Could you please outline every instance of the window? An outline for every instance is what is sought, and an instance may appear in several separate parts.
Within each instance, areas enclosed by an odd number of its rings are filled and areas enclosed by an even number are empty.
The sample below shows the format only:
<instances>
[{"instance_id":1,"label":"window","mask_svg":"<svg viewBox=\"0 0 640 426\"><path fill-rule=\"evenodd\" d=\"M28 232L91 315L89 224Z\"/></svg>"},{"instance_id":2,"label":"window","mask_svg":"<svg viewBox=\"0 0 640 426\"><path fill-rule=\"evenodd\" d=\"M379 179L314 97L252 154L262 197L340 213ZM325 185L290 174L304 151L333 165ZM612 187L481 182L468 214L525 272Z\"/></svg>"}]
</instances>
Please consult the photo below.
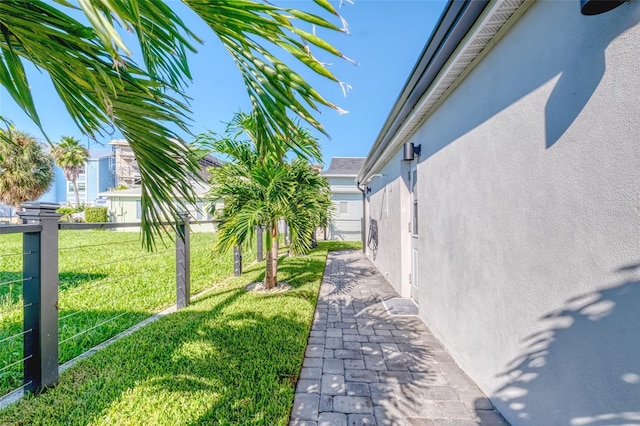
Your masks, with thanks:
<instances>
[{"instance_id":1,"label":"window","mask_svg":"<svg viewBox=\"0 0 640 426\"><path fill-rule=\"evenodd\" d=\"M136 219L141 219L142 215L141 200L136 200Z\"/></svg>"},{"instance_id":2,"label":"window","mask_svg":"<svg viewBox=\"0 0 640 426\"><path fill-rule=\"evenodd\" d=\"M82 192L86 191L86 182L77 182L78 190L78 192ZM73 182L68 182L68 192L74 192Z\"/></svg>"}]
</instances>

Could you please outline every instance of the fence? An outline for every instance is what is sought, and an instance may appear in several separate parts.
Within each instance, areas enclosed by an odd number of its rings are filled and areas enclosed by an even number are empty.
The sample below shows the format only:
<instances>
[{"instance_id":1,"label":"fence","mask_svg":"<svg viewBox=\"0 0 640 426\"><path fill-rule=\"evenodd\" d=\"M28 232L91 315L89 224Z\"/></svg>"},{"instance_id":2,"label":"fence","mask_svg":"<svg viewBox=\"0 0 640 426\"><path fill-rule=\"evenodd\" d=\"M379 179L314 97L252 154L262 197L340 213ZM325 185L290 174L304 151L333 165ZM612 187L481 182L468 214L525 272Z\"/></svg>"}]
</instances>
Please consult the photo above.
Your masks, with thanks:
<instances>
[{"instance_id":1,"label":"fence","mask_svg":"<svg viewBox=\"0 0 640 426\"><path fill-rule=\"evenodd\" d=\"M22 303L10 309L23 311L22 331L0 339L0 345L22 338L23 346L22 357L0 368L0 375L22 363L23 367L23 389L27 392L38 392L57 383L59 374L59 352L60 344L77 337L110 321L116 320L127 312L121 313L99 322L88 329L75 333L60 342L59 333L62 321L79 313L73 312L59 318L59 229L112 229L124 227L139 227L139 223L122 224L118 223L78 224L60 223L59 219L61 215L55 212L57 205L26 203L24 212L20 213L23 224L17 225L0 226L0 234L22 234L23 244L22 253L12 253L3 256L22 256L22 279L12 279L0 283L0 287L9 287L9 297L12 297L11 290L14 284L22 284ZM175 242L175 289L177 310L190 304L191 270L190 266L191 244L188 222L188 215L184 214L182 221L178 224ZM98 247L102 244L96 244L84 247ZM9 311L4 310L1 314L5 317Z\"/></svg>"}]
</instances>

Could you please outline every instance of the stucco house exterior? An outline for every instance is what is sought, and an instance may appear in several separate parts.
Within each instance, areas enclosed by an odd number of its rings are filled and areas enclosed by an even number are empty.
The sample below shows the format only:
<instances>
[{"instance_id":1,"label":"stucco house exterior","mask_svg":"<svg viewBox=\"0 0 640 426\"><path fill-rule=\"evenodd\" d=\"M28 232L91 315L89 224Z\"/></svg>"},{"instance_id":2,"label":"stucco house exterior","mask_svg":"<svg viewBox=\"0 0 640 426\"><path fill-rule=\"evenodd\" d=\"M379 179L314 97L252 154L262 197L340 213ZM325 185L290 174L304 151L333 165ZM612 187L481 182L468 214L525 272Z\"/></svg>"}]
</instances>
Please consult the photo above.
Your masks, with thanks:
<instances>
[{"instance_id":1,"label":"stucco house exterior","mask_svg":"<svg viewBox=\"0 0 640 426\"><path fill-rule=\"evenodd\" d=\"M365 190L366 253L398 292L417 301L420 316L468 375L474 379L508 421L515 425L583 425L640 424L640 132L640 2L628 1L605 13L589 16L581 14L580 1L449 1L356 179Z\"/></svg>"},{"instance_id":2,"label":"stucco house exterior","mask_svg":"<svg viewBox=\"0 0 640 426\"><path fill-rule=\"evenodd\" d=\"M326 239L335 240L357 241L362 239L362 215L363 207L362 194L354 184L357 173L363 164L365 157L332 157L329 167L320 174L327 179L331 187L331 198L333 205L333 217L326 231Z\"/></svg>"}]
</instances>

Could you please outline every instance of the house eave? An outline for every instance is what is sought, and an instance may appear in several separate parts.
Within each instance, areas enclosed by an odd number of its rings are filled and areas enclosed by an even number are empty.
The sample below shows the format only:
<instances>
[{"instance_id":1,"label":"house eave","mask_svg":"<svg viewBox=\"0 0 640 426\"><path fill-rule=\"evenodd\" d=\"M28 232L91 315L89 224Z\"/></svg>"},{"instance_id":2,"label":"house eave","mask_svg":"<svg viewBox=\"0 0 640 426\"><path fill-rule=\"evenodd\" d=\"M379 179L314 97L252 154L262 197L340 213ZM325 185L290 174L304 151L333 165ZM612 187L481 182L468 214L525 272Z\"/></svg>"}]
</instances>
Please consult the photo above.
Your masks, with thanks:
<instances>
[{"instance_id":1,"label":"house eave","mask_svg":"<svg viewBox=\"0 0 640 426\"><path fill-rule=\"evenodd\" d=\"M397 149L409 139L417 129L491 48L500 37L512 24L534 1L527 0L477 1L473 0L459 1L451 0L435 28L420 58L413 70L357 176L357 182L364 182L374 174L379 172L382 166L393 156Z\"/></svg>"}]
</instances>

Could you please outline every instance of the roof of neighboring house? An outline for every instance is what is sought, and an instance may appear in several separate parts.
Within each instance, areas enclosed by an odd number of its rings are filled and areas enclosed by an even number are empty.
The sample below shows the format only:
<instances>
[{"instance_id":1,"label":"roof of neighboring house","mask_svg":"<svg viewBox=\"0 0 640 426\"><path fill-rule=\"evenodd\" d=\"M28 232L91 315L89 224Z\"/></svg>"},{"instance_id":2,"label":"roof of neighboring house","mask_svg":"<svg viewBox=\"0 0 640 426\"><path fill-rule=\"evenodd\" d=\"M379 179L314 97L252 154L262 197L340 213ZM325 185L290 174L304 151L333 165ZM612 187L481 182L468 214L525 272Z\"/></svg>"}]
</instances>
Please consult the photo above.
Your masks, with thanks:
<instances>
[{"instance_id":1,"label":"roof of neighboring house","mask_svg":"<svg viewBox=\"0 0 640 426\"><path fill-rule=\"evenodd\" d=\"M328 169L321 173L324 176L351 176L355 177L365 161L366 157L332 157L330 165Z\"/></svg>"},{"instance_id":2,"label":"roof of neighboring house","mask_svg":"<svg viewBox=\"0 0 640 426\"><path fill-rule=\"evenodd\" d=\"M501 1L487 0L450 0L429 38L429 39L373 145L362 167L357 174L357 180L362 182L378 172L391 157L413 134L428 117L491 48L504 32L533 2L522 0Z\"/></svg>"}]
</instances>

